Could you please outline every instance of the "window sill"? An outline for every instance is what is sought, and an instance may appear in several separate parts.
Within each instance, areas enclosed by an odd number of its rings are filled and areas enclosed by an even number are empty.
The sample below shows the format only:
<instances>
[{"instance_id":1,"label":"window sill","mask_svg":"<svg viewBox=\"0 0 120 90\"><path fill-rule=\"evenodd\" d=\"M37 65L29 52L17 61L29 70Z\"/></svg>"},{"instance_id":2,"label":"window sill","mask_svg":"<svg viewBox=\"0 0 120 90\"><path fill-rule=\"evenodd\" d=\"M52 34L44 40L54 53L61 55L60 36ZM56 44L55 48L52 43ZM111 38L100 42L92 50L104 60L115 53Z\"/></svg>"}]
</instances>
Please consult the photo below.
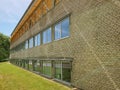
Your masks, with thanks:
<instances>
[{"instance_id":1,"label":"window sill","mask_svg":"<svg viewBox=\"0 0 120 90\"><path fill-rule=\"evenodd\" d=\"M67 36L59 39L53 40L56 41L57 41L65 39L70 37L71 36Z\"/></svg>"}]
</instances>

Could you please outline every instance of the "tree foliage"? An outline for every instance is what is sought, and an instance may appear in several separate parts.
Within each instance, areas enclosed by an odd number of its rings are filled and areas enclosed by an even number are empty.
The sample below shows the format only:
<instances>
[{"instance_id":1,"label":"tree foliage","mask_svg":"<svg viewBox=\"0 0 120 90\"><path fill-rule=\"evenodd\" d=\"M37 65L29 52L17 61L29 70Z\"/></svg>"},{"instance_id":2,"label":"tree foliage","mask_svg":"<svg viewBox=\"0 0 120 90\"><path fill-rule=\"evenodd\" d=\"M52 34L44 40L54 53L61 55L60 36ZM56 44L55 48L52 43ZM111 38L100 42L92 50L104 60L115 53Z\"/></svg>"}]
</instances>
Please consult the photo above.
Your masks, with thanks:
<instances>
[{"instance_id":1,"label":"tree foliage","mask_svg":"<svg viewBox=\"0 0 120 90\"><path fill-rule=\"evenodd\" d=\"M9 57L9 53L10 49L9 50L10 44L10 38L8 36L4 35L1 33L0 34L0 61L2 61L7 58Z\"/></svg>"}]
</instances>

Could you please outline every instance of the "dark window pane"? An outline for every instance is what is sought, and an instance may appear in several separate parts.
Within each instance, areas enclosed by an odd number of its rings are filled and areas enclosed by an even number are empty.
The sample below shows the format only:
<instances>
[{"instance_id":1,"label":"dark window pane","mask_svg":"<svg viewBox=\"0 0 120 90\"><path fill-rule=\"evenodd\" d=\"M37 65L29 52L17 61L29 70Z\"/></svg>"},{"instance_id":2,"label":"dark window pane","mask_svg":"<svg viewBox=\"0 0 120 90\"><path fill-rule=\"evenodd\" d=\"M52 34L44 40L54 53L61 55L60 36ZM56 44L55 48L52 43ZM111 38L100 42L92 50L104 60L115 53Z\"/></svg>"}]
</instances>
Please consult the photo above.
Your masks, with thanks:
<instances>
[{"instance_id":1,"label":"dark window pane","mask_svg":"<svg viewBox=\"0 0 120 90\"><path fill-rule=\"evenodd\" d=\"M62 23L62 38L65 37L69 36L69 18L66 18Z\"/></svg>"},{"instance_id":2,"label":"dark window pane","mask_svg":"<svg viewBox=\"0 0 120 90\"><path fill-rule=\"evenodd\" d=\"M71 63L69 62L62 62L62 73L63 73L62 77L63 75L62 79L63 81L70 82L71 80Z\"/></svg>"},{"instance_id":3,"label":"dark window pane","mask_svg":"<svg viewBox=\"0 0 120 90\"><path fill-rule=\"evenodd\" d=\"M62 74L62 67L61 62L57 61L59 62L55 62L55 78L61 80Z\"/></svg>"},{"instance_id":4,"label":"dark window pane","mask_svg":"<svg viewBox=\"0 0 120 90\"><path fill-rule=\"evenodd\" d=\"M31 59L29 62L29 70L33 70L33 65Z\"/></svg>"},{"instance_id":5,"label":"dark window pane","mask_svg":"<svg viewBox=\"0 0 120 90\"><path fill-rule=\"evenodd\" d=\"M39 61L35 60L33 61L34 71L39 72L40 72L40 65Z\"/></svg>"}]
</instances>

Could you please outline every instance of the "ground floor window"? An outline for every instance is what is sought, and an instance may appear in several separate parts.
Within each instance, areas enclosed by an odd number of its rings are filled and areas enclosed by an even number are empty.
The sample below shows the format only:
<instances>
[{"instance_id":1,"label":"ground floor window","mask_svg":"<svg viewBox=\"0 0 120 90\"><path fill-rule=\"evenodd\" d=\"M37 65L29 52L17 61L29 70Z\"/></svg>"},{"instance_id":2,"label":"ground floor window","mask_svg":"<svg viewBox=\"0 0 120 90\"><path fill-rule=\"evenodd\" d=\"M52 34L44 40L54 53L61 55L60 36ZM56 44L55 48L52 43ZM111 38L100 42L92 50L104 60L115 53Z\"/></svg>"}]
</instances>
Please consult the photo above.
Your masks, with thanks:
<instances>
[{"instance_id":1,"label":"ground floor window","mask_svg":"<svg viewBox=\"0 0 120 90\"><path fill-rule=\"evenodd\" d=\"M55 61L55 66L54 64L55 68L55 78L61 80L62 80L62 66L61 61Z\"/></svg>"},{"instance_id":2,"label":"ground floor window","mask_svg":"<svg viewBox=\"0 0 120 90\"><path fill-rule=\"evenodd\" d=\"M48 76L51 76L51 61L43 61L43 68L42 73Z\"/></svg>"},{"instance_id":3,"label":"ground floor window","mask_svg":"<svg viewBox=\"0 0 120 90\"><path fill-rule=\"evenodd\" d=\"M67 82L71 82L71 62L68 62L64 61L63 63L62 61L62 80Z\"/></svg>"},{"instance_id":4,"label":"ground floor window","mask_svg":"<svg viewBox=\"0 0 120 90\"><path fill-rule=\"evenodd\" d=\"M25 60L25 68L28 69L29 69L29 60Z\"/></svg>"},{"instance_id":5,"label":"ground floor window","mask_svg":"<svg viewBox=\"0 0 120 90\"><path fill-rule=\"evenodd\" d=\"M34 60L33 63L34 68L33 66L34 69L33 70L37 72L40 72L40 62L38 60Z\"/></svg>"},{"instance_id":6,"label":"ground floor window","mask_svg":"<svg viewBox=\"0 0 120 90\"><path fill-rule=\"evenodd\" d=\"M29 70L33 70L33 67L32 60L29 60Z\"/></svg>"},{"instance_id":7,"label":"ground floor window","mask_svg":"<svg viewBox=\"0 0 120 90\"><path fill-rule=\"evenodd\" d=\"M70 82L71 82L71 62L63 61L55 61L55 78L63 81Z\"/></svg>"},{"instance_id":8,"label":"ground floor window","mask_svg":"<svg viewBox=\"0 0 120 90\"><path fill-rule=\"evenodd\" d=\"M15 60L10 63L12 63L17 65L23 68L28 69L31 71L33 71L37 73L40 73L46 76L54 78L58 80L67 82L71 82L71 66L72 68L71 63L72 65L71 61L63 60L27 60L29 59L25 60L23 59L21 60Z\"/></svg>"}]
</instances>

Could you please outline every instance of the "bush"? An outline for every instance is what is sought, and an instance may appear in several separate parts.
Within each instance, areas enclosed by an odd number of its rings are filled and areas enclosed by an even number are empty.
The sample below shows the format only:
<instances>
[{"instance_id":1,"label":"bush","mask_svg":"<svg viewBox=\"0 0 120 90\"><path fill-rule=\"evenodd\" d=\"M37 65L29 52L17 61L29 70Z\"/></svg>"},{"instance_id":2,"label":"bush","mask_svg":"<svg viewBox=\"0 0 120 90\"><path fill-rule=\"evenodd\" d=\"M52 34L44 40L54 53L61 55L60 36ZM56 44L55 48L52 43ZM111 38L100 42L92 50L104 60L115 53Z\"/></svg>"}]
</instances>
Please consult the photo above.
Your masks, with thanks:
<instances>
[{"instance_id":1,"label":"bush","mask_svg":"<svg viewBox=\"0 0 120 90\"><path fill-rule=\"evenodd\" d=\"M0 61L6 61L9 59L6 60L6 58L9 58L9 54L10 48L9 50L10 45L10 41L9 37L4 35L0 33Z\"/></svg>"}]
</instances>

